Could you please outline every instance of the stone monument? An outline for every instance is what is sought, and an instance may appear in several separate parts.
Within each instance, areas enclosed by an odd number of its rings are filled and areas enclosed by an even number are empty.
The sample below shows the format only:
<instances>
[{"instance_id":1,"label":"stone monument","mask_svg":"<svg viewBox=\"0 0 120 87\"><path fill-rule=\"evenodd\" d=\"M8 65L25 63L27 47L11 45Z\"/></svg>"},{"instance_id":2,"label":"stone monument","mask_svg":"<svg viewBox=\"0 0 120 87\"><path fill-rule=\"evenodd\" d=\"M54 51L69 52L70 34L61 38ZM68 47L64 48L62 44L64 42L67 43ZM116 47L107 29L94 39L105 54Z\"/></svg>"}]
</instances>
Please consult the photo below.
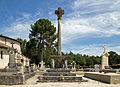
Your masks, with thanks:
<instances>
[{"instance_id":1,"label":"stone monument","mask_svg":"<svg viewBox=\"0 0 120 87\"><path fill-rule=\"evenodd\" d=\"M101 65L101 69L106 69L104 68L109 66L108 62L108 58L109 54L107 51L107 47L108 46L104 45L104 51L102 55L102 59L101 63L102 61Z\"/></svg>"},{"instance_id":2,"label":"stone monument","mask_svg":"<svg viewBox=\"0 0 120 87\"><path fill-rule=\"evenodd\" d=\"M61 49L61 20L63 13L64 15L64 10L60 9L62 8L60 7L56 10L55 11L56 16L57 14L58 20L58 43L57 47L58 55L53 55L51 56L52 62L52 68L63 68L64 64L66 69L67 67L67 58L66 60L67 57L66 56L62 56ZM65 63L63 64L62 60L64 60ZM57 62L54 61L55 58Z\"/></svg>"},{"instance_id":3,"label":"stone monument","mask_svg":"<svg viewBox=\"0 0 120 87\"><path fill-rule=\"evenodd\" d=\"M12 45L12 47L8 49L9 55L9 60L8 67L11 68L16 68L17 65L15 59L15 55L17 51L18 50L14 49L13 44L15 43L11 43Z\"/></svg>"},{"instance_id":4,"label":"stone monument","mask_svg":"<svg viewBox=\"0 0 120 87\"><path fill-rule=\"evenodd\" d=\"M82 77L77 76L77 78L75 73L71 73L71 69L66 68L68 67L67 62L66 56L62 56L61 49L61 18L64 13L64 10L61 9L61 7L59 7L58 10L55 11L56 16L57 14L58 20L58 48L57 52L58 50L58 55L52 55L51 58L52 62L51 65L52 63L52 68L46 70L46 72L42 75L44 76L39 76L38 79L39 79L38 82L61 82L59 81L66 82L79 82L83 81Z\"/></svg>"}]
</instances>

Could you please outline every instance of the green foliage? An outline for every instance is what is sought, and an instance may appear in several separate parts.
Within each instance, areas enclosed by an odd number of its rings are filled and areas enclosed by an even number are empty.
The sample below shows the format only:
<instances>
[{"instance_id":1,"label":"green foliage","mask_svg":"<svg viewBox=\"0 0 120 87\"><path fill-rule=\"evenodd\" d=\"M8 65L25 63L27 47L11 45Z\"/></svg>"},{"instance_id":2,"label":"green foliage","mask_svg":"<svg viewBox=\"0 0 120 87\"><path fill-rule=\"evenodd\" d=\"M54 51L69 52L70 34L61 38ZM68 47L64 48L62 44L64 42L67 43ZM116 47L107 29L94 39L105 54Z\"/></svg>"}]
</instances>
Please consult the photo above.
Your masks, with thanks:
<instances>
[{"instance_id":1,"label":"green foliage","mask_svg":"<svg viewBox=\"0 0 120 87\"><path fill-rule=\"evenodd\" d=\"M120 64L120 55L119 55L115 52L111 51L107 53L111 54L109 56L109 64L112 65L116 64Z\"/></svg>"},{"instance_id":2,"label":"green foliage","mask_svg":"<svg viewBox=\"0 0 120 87\"><path fill-rule=\"evenodd\" d=\"M55 44L56 36L55 31L56 33L56 28L52 25L50 21L46 19L40 19L37 21L32 25L31 24L31 28L29 36L30 40L33 40L34 42L34 46L36 46L35 50L37 51L37 57L38 55L37 59L38 57L37 61L39 62L44 59L47 64L51 63L50 62L50 55L53 54L54 54L55 50Z\"/></svg>"},{"instance_id":3,"label":"green foliage","mask_svg":"<svg viewBox=\"0 0 120 87\"><path fill-rule=\"evenodd\" d=\"M26 55L26 45L27 41L24 39L23 41L21 38L17 38L17 40L21 42L21 47L20 45L23 56L24 55Z\"/></svg>"}]
</instances>

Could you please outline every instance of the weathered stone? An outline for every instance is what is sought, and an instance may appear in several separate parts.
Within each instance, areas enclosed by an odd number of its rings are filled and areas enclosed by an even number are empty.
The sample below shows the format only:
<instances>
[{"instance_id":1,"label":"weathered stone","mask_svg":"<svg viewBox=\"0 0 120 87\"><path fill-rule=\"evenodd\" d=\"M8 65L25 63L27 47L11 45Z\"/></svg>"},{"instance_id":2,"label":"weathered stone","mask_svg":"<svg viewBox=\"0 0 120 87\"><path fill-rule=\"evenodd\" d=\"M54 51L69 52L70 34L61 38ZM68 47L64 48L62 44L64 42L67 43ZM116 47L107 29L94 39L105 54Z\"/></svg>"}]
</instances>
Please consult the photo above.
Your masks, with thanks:
<instances>
[{"instance_id":1,"label":"weathered stone","mask_svg":"<svg viewBox=\"0 0 120 87\"><path fill-rule=\"evenodd\" d=\"M109 54L107 51L107 46L104 45L104 51L102 55L102 61L101 66L102 64L101 69L105 69L106 66L109 66L108 62L108 58Z\"/></svg>"},{"instance_id":2,"label":"weathered stone","mask_svg":"<svg viewBox=\"0 0 120 87\"><path fill-rule=\"evenodd\" d=\"M94 72L85 72L84 75L86 77L97 80L103 82L111 84L119 84L120 82L120 75L115 73L107 74Z\"/></svg>"}]
</instances>

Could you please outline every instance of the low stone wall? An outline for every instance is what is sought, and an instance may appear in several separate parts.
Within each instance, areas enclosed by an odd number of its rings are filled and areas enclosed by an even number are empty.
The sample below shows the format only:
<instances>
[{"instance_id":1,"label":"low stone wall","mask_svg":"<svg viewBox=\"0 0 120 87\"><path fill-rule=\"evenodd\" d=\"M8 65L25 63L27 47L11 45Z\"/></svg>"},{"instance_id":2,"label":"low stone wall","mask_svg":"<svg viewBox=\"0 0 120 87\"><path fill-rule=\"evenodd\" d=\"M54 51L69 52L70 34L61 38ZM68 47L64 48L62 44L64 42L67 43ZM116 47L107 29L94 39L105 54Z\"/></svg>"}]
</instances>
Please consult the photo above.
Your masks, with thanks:
<instances>
[{"instance_id":1,"label":"low stone wall","mask_svg":"<svg viewBox=\"0 0 120 87\"><path fill-rule=\"evenodd\" d=\"M117 74L113 73L115 74L111 73L112 74L108 73L108 74L93 72L85 72L84 75L86 77L96 80L107 83L112 84L118 84L119 83L120 85L120 75L118 74Z\"/></svg>"},{"instance_id":2,"label":"low stone wall","mask_svg":"<svg viewBox=\"0 0 120 87\"><path fill-rule=\"evenodd\" d=\"M1 76L0 77L0 85L15 85L24 84L25 80L23 75L3 75Z\"/></svg>"},{"instance_id":3,"label":"low stone wall","mask_svg":"<svg viewBox=\"0 0 120 87\"><path fill-rule=\"evenodd\" d=\"M0 85L15 85L24 84L26 80L30 78L36 74L34 73L27 73L23 75L0 75Z\"/></svg>"}]
</instances>

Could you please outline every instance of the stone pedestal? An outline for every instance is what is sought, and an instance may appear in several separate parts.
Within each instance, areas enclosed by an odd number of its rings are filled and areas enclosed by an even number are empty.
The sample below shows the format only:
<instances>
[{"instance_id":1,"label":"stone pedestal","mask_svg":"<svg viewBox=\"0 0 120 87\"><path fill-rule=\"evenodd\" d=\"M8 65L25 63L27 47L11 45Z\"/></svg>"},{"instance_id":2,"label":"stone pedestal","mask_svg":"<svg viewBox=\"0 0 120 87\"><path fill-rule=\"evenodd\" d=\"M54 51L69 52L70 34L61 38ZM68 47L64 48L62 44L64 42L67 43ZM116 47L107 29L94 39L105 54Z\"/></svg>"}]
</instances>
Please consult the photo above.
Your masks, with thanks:
<instances>
[{"instance_id":1,"label":"stone pedestal","mask_svg":"<svg viewBox=\"0 0 120 87\"><path fill-rule=\"evenodd\" d=\"M108 58L109 54L107 51L107 47L105 45L104 47L104 51L102 55L102 58L101 69L105 69L105 67L109 66L108 62Z\"/></svg>"},{"instance_id":2,"label":"stone pedestal","mask_svg":"<svg viewBox=\"0 0 120 87\"><path fill-rule=\"evenodd\" d=\"M66 66L64 68L67 68L67 59L66 61L67 56L61 56L57 55L53 55L51 56L52 64L52 68L63 68L63 66ZM64 62L62 60L63 58ZM55 62L55 60L56 60L56 61Z\"/></svg>"}]
</instances>

